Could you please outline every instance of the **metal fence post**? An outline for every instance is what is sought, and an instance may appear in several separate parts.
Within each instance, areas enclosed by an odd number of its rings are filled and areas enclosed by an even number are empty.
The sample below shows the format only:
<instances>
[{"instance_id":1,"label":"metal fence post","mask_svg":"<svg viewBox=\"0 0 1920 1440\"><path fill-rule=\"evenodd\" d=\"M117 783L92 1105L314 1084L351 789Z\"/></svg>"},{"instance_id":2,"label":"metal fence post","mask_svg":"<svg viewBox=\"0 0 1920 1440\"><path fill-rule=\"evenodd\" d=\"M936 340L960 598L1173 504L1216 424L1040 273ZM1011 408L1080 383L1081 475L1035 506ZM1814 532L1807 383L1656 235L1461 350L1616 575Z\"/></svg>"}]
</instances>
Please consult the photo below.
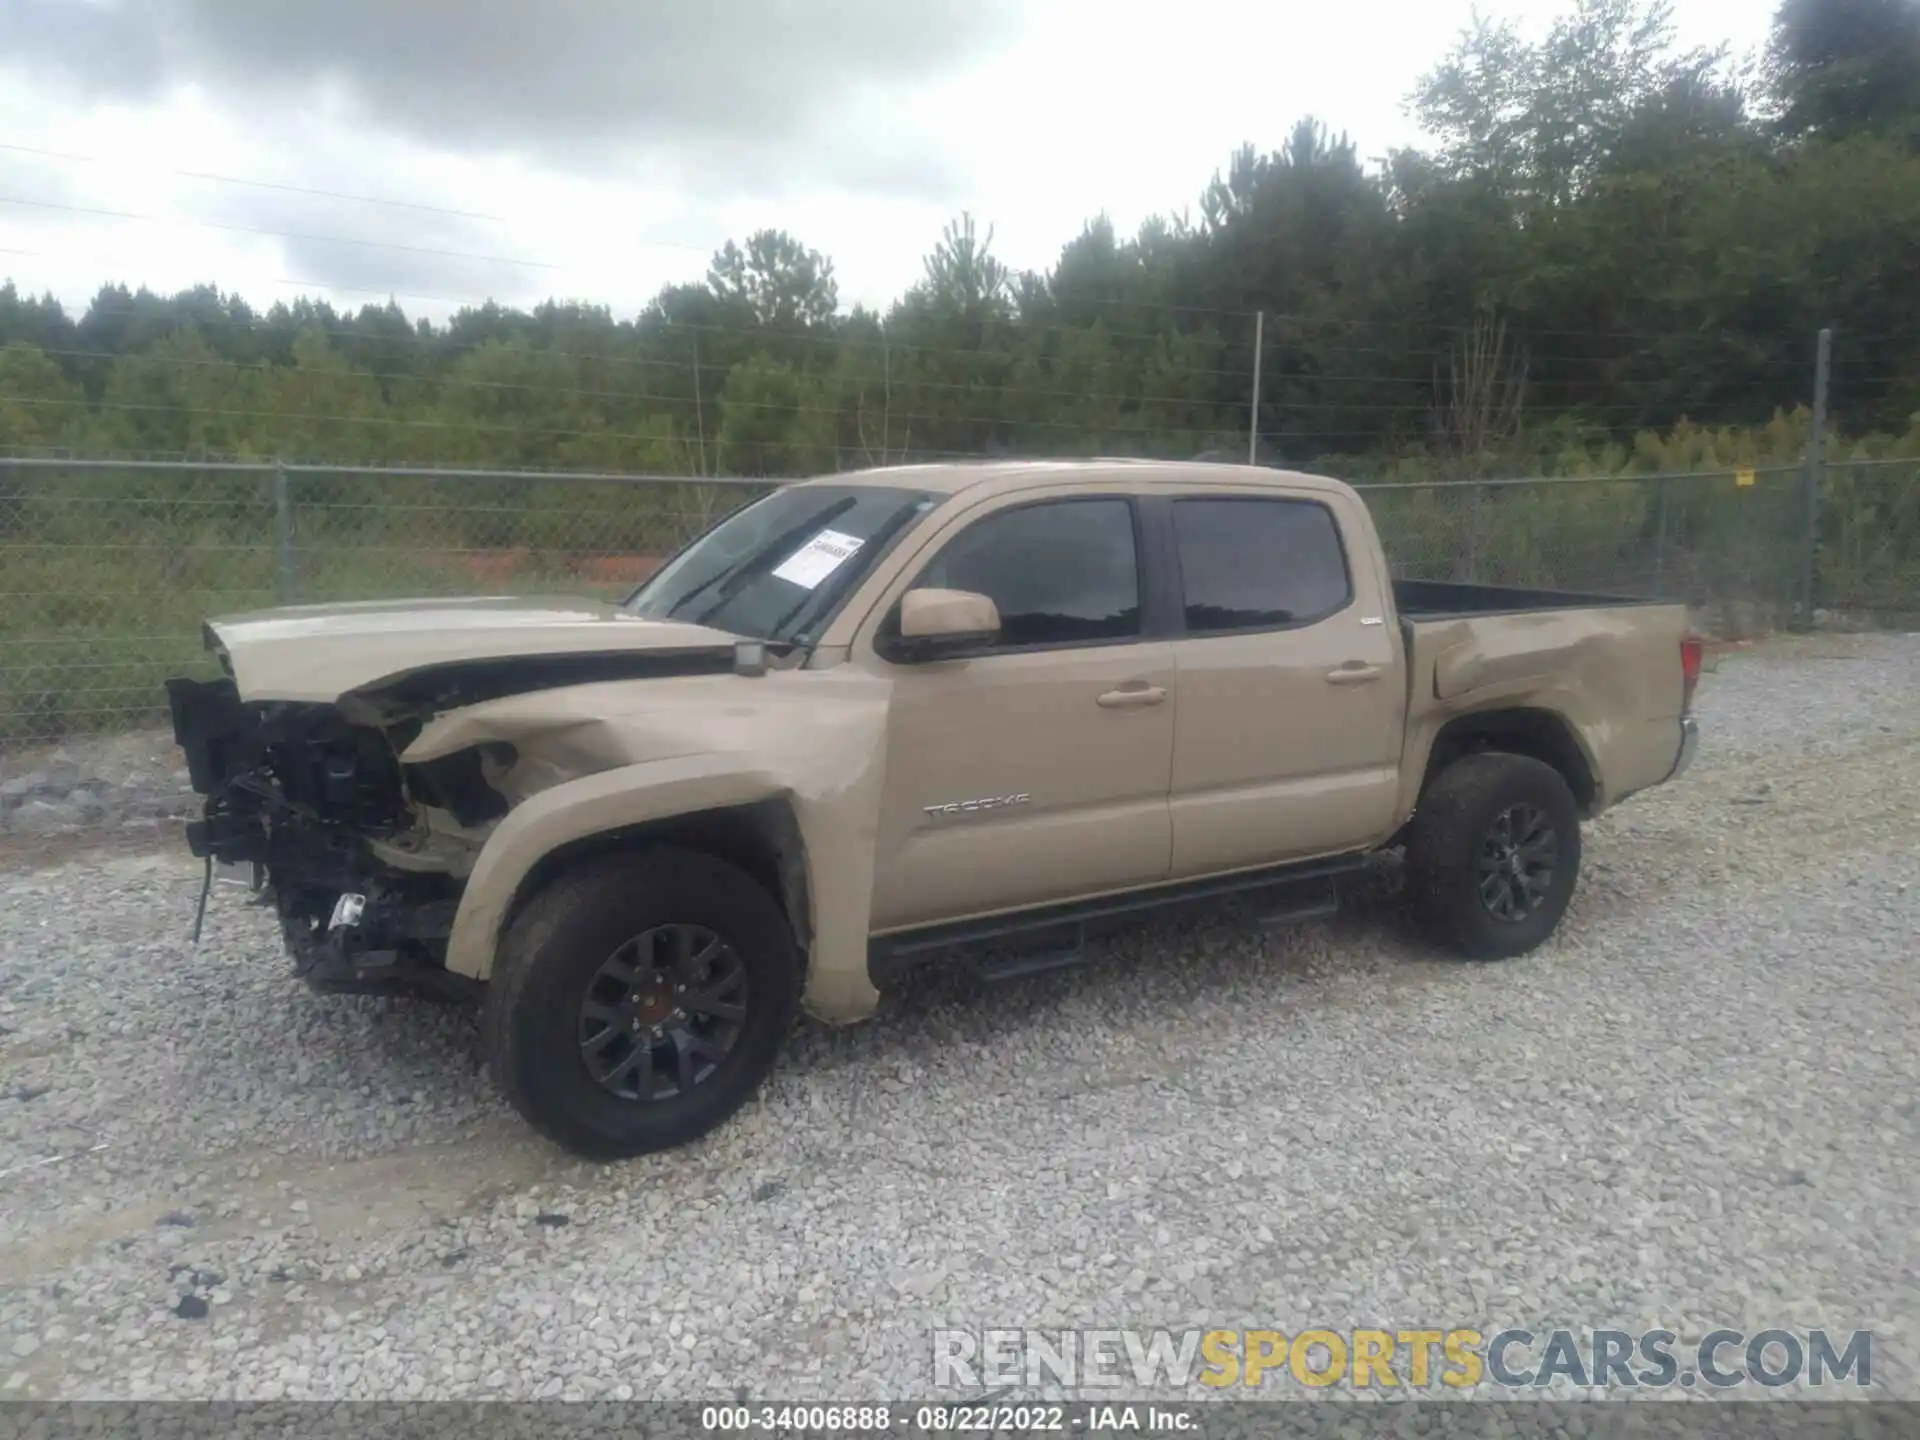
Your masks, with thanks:
<instances>
[{"instance_id":1,"label":"metal fence post","mask_svg":"<svg viewBox=\"0 0 1920 1440\"><path fill-rule=\"evenodd\" d=\"M1471 583L1480 583L1485 535L1485 506L1489 497L1485 487L1476 482L1471 485L1469 497L1468 575L1464 578Z\"/></svg>"},{"instance_id":2,"label":"metal fence post","mask_svg":"<svg viewBox=\"0 0 1920 1440\"><path fill-rule=\"evenodd\" d=\"M1669 481L1664 477L1657 482L1656 499L1656 532L1654 540L1654 596L1664 596L1664 565L1668 526L1669 502Z\"/></svg>"},{"instance_id":3,"label":"metal fence post","mask_svg":"<svg viewBox=\"0 0 1920 1440\"><path fill-rule=\"evenodd\" d=\"M1264 346L1264 311L1256 312L1256 329L1253 351L1253 365L1248 436L1248 462L1249 466L1258 464L1258 448L1261 396L1261 375Z\"/></svg>"},{"instance_id":4,"label":"metal fence post","mask_svg":"<svg viewBox=\"0 0 1920 1440\"><path fill-rule=\"evenodd\" d=\"M1832 328L1823 328L1818 334L1812 423L1807 452L1804 485L1804 521L1802 573L1800 578L1798 616L1801 628L1811 628L1813 620L1820 522L1821 487L1829 394Z\"/></svg>"},{"instance_id":5,"label":"metal fence post","mask_svg":"<svg viewBox=\"0 0 1920 1440\"><path fill-rule=\"evenodd\" d=\"M276 592L280 604L293 604L297 594L297 573L294 540L294 516L289 474L284 461L276 461L272 481L275 516L276 556Z\"/></svg>"}]
</instances>

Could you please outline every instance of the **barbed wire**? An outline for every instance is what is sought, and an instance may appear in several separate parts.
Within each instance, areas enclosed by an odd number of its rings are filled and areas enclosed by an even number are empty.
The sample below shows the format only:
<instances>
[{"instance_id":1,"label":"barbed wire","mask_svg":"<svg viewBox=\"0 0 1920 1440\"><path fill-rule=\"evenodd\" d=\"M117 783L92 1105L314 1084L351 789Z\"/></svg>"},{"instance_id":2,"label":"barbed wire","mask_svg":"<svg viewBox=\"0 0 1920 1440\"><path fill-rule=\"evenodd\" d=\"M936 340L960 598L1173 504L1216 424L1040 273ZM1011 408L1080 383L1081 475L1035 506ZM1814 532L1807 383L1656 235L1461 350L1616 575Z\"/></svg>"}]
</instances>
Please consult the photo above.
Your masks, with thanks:
<instances>
[{"instance_id":1,"label":"barbed wire","mask_svg":"<svg viewBox=\"0 0 1920 1440\"><path fill-rule=\"evenodd\" d=\"M890 337L870 338L842 331L826 333L692 320L662 320L654 322L672 330L709 334L744 335L844 348L891 349L904 354L1003 355L1005 351L922 345ZM1541 349L1527 342L1536 335L1586 339L1611 345L1638 339L1670 344L1716 341L1713 330L1665 331L1536 329L1515 323L1515 359L1538 365L1614 364L1628 357ZM1287 336L1284 326L1369 330L1397 335L1404 330L1470 333L1472 328L1443 322L1297 316L1275 310L1266 314L1273 328L1262 349L1283 351L1289 344L1308 343L1305 336ZM531 320L539 305L524 309L500 304L491 297L428 295L367 286L336 285L329 281L284 279L269 282L294 288L341 289L372 295L396 295L463 307L468 314L493 306L510 318ZM265 235L326 241L446 257L560 270L568 267L549 262L480 255L347 237L308 235L259 227L229 227ZM1454 358L1456 350L1396 342L1385 345L1341 345L1336 353L1441 360ZM1065 321L1041 321L1014 314L1006 318L1007 329L1031 334L1088 335L1092 327ZM1102 326L1100 333L1113 340L1158 343L1171 339L1200 338L1192 331L1166 328L1149 331L1118 331ZM1169 314L1214 313L1252 317L1254 312L1211 311L1200 307L1130 301L1110 302L1130 310ZM1855 339L1856 344L1920 343L1920 332L1896 331ZM1780 357L1757 362L1782 374L1808 374L1812 362ZM89 310L94 315L147 317L150 312L133 307ZM4 253L41 258L68 258L63 254L6 246ZM412 337L421 345L460 345L441 336ZM1248 377L1250 368L1191 372ZM253 326L265 317L225 318L224 323ZM644 312L632 322L612 322L615 328L648 323ZM55 204L0 196L0 203ZM348 327L327 332L359 337L359 332ZM178 297L154 296L159 305ZM195 319L209 322L217 317L200 314Z\"/></svg>"},{"instance_id":2,"label":"barbed wire","mask_svg":"<svg viewBox=\"0 0 1920 1440\"><path fill-rule=\"evenodd\" d=\"M77 409L90 412L183 414L196 418L236 418L285 420L327 424L383 425L414 429L506 434L530 437L645 441L658 444L671 438L648 432L629 432L583 427L554 427L492 424L466 418L436 419L387 415L344 415L282 410L196 406L162 403L90 401L83 398L37 397L0 393L0 401L37 408ZM1222 426L1136 425L1088 424L1084 421L955 416L894 411L893 419L904 424L921 421L963 425L1064 428L1080 432L1218 435ZM843 408L769 402L735 401L738 406L782 413L843 415ZM785 439L761 441L708 435L708 442L785 448L794 442ZM1324 434L1339 435L1359 432L1335 431ZM1291 438L1310 438L1310 431Z\"/></svg>"},{"instance_id":3,"label":"barbed wire","mask_svg":"<svg viewBox=\"0 0 1920 1440\"><path fill-rule=\"evenodd\" d=\"M475 390L678 406L701 403L692 395L632 389L614 389L365 369L332 373L267 362L157 354L133 352L144 364L227 371L257 378L309 378L320 383L399 382L444 390ZM1212 397L1050 387L1023 383L990 385L961 382L930 382L903 375L898 385L902 391L933 389L1004 393L1023 397L1115 402L1122 405L1219 408ZM1381 412L1391 415L1431 415L1433 406L1423 401L1310 400L1263 393L1262 409ZM1631 402L1567 405L1524 402L1515 408L1521 412L1628 414L1645 412L1648 404ZM721 393L715 404L806 413L846 413L855 399L851 393L843 403L812 404L743 400ZM1020 421L1019 416L953 415L903 409L894 413L903 419L935 419L956 423L993 423L1001 420ZM118 362L123 352L40 346L40 354L59 358ZM1273 376L1276 385L1334 383L1336 378L1366 384L1366 377L1288 376ZM650 361L661 367L693 370L692 362ZM700 366L727 374L730 366ZM0 399L19 398L0 392Z\"/></svg>"},{"instance_id":4,"label":"barbed wire","mask_svg":"<svg viewBox=\"0 0 1920 1440\"><path fill-rule=\"evenodd\" d=\"M37 472L55 477L104 470L218 475L253 483L283 469L295 479L326 477L461 481L619 483L662 488L774 488L801 480L856 475L860 470L715 475L696 472L585 471L545 468L473 469L457 462L445 465L390 463L378 461L305 462L214 456L184 458L173 451L141 455L30 457ZM1355 476L1345 481L1357 490L1376 492L1493 489L1569 486L1641 486L1660 483L1805 476L1804 458L1744 461L1718 461L1689 468L1559 474L1499 474L1407 480ZM931 461L1014 467L1079 462L1158 460L1173 465L1208 463L1192 457L1131 455L1096 451L1040 452L915 447L910 454L862 465L861 470L909 468ZM364 501L303 501L323 509L430 515L444 512L443 503L396 501L385 495ZM1920 470L1920 455L1824 459L1822 469ZM186 511L223 509L232 503L226 498L178 493L145 497L140 501ZM123 505L119 494L85 495L63 488L57 493L61 505ZM461 514L521 515L517 505L492 505L463 498L458 508ZM832 444L807 447L843 458L868 456L867 446ZM77 543L0 541L0 550L43 548ZM1343 468L1336 456L1308 465L1308 473L1332 474ZM6 472L29 457L0 455L0 472ZM786 449L783 441L745 442L742 448ZM1255 468L1295 473L1297 466L1268 461Z\"/></svg>"},{"instance_id":5,"label":"barbed wire","mask_svg":"<svg viewBox=\"0 0 1920 1440\"><path fill-rule=\"evenodd\" d=\"M657 333L663 336L679 331L725 336L773 346L796 342L911 359L921 355L1004 367L1048 358L1010 349L976 350L843 335L816 335L755 326L661 321ZM360 346L400 345L445 354L470 352L501 340L500 335L454 341L450 336L369 333L350 324L333 326L308 322L302 326ZM735 362L634 355L536 345L530 354L610 366L641 366L724 376ZM1435 377L1385 373L1298 372L1270 360L1262 374L1276 384L1343 384L1432 388ZM219 311L199 311L168 318L136 305L90 311L103 317L172 321L171 333L210 324L271 333L271 322L260 317L238 318ZM1675 388L1671 378L1648 376L1609 376L1602 384L1626 394L1642 389L1665 397ZM1029 386L975 381L938 382L903 372L901 381L923 386L1035 393ZM1807 368L1781 360L1743 369L1742 381L1770 375L1785 380L1812 379ZM1183 375L1251 384L1251 368L1180 366ZM1530 357L1538 364L1615 364L1617 357ZM116 361L134 355L165 359L189 357L154 357L152 348L91 354L96 358ZM1849 374L1852 383L1890 383L1908 378L1895 373L1868 377ZM384 378L431 382L440 378L417 372L381 372ZM541 322L535 316L504 311L509 322L536 328ZM1081 336L1087 332L1049 326L1029 334ZM1208 397L1166 397L1177 403L1215 403ZM1077 389L1062 394L1126 396L1126 392L1090 392ZM1410 349L1399 353L1409 356L1443 354ZM630 337L635 331L610 329L611 336ZM1373 352L1356 351L1348 353L1395 353L1382 347Z\"/></svg>"}]
</instances>

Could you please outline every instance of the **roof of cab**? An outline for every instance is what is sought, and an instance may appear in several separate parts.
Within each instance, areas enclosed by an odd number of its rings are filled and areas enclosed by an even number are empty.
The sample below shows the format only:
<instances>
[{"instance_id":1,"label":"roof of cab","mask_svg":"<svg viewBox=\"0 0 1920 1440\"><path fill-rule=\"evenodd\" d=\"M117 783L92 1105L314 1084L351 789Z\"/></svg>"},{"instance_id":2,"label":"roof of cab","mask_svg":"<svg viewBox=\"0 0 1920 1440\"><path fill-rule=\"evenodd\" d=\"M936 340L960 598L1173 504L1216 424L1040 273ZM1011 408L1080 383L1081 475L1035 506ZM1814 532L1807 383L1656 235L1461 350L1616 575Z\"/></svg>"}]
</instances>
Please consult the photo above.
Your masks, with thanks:
<instances>
[{"instance_id":1,"label":"roof of cab","mask_svg":"<svg viewBox=\"0 0 1920 1440\"><path fill-rule=\"evenodd\" d=\"M1251 483L1284 485L1290 488L1331 491L1345 489L1344 483L1326 477L1268 467L1207 461L1171 461L1131 458L1092 458L1063 460L950 461L879 467L819 476L797 483L829 485L866 484L896 486L949 495L978 490L997 492L1066 483L1111 483L1123 473L1128 480L1208 486Z\"/></svg>"}]
</instances>

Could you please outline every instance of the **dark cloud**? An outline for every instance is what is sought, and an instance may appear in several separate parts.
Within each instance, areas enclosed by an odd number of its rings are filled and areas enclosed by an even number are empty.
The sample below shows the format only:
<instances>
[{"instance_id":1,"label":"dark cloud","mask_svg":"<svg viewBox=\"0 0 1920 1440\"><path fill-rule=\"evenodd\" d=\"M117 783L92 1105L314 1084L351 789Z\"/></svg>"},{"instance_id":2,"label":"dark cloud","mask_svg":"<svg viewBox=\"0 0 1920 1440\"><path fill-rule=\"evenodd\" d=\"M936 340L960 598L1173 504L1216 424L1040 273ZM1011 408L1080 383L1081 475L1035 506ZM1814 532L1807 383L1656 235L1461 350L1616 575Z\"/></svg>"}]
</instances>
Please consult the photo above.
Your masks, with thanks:
<instances>
[{"instance_id":1,"label":"dark cloud","mask_svg":"<svg viewBox=\"0 0 1920 1440\"><path fill-rule=\"evenodd\" d=\"M824 182L932 197L953 183L930 143L873 122L872 96L929 84L1009 40L1021 0L7 0L0 4L0 57L98 99L153 99L181 84L194 84L228 107L253 106L281 121L336 94L374 126L442 150L519 153L544 164L618 179L627 167L699 168L707 189Z\"/></svg>"}]
</instances>

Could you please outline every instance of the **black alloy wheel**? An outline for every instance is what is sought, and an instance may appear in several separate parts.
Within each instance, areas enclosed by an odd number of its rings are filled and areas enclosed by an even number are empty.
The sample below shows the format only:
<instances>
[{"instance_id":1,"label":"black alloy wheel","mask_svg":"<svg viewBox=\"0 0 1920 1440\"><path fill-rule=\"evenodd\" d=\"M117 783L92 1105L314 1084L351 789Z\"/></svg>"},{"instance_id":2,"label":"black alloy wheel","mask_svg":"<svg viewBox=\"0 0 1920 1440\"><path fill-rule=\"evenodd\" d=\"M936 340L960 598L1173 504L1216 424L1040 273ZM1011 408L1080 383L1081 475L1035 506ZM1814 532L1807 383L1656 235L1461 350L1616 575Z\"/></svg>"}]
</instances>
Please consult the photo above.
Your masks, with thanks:
<instances>
[{"instance_id":1,"label":"black alloy wheel","mask_svg":"<svg viewBox=\"0 0 1920 1440\"><path fill-rule=\"evenodd\" d=\"M741 1108L765 1080L798 1011L805 961L780 901L750 875L714 855L658 844L594 857L554 874L518 911L503 935L485 997L483 1032L489 1066L507 1098L540 1131L581 1156L607 1161L666 1149L708 1133Z\"/></svg>"},{"instance_id":2,"label":"black alloy wheel","mask_svg":"<svg viewBox=\"0 0 1920 1440\"><path fill-rule=\"evenodd\" d=\"M1445 765L1424 787L1406 834L1408 900L1425 933L1440 946L1464 958L1488 960L1517 957L1542 945L1557 929L1573 895L1581 862L1580 812L1567 778L1536 757L1489 751L1467 754Z\"/></svg>"},{"instance_id":3,"label":"black alloy wheel","mask_svg":"<svg viewBox=\"0 0 1920 1440\"><path fill-rule=\"evenodd\" d=\"M1516 924L1534 913L1550 894L1559 853L1558 838L1550 818L1541 808L1521 802L1501 811L1488 829L1475 862L1481 901L1491 915L1502 921Z\"/></svg>"},{"instance_id":4,"label":"black alloy wheel","mask_svg":"<svg viewBox=\"0 0 1920 1440\"><path fill-rule=\"evenodd\" d=\"M581 1058L597 1084L624 1100L650 1102L678 1099L711 1077L737 1044L747 1012L751 987L745 966L721 936L697 924L667 924L648 929L617 948L593 974L580 1007L578 1025Z\"/></svg>"}]
</instances>

